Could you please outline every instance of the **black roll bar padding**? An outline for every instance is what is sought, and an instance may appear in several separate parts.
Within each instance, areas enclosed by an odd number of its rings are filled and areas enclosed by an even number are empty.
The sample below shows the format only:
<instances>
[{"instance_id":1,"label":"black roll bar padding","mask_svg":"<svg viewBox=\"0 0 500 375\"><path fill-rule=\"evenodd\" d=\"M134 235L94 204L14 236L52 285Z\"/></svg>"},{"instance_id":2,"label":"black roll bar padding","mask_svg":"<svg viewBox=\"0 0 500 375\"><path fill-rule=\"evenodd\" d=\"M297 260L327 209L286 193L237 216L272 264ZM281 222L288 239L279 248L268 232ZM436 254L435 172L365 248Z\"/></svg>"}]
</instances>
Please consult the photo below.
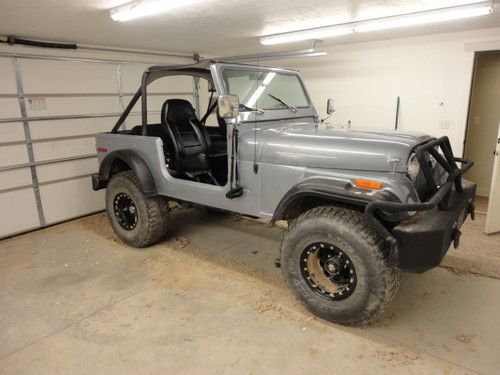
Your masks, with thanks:
<instances>
[{"instance_id":1,"label":"black roll bar padding","mask_svg":"<svg viewBox=\"0 0 500 375\"><path fill-rule=\"evenodd\" d=\"M141 107L142 131L142 135L145 136L147 135L147 92L148 78L150 71L148 68L143 74L142 76L141 83L141 93L142 91L141 100Z\"/></svg>"},{"instance_id":2,"label":"black roll bar padding","mask_svg":"<svg viewBox=\"0 0 500 375\"><path fill-rule=\"evenodd\" d=\"M116 133L123 123L129 114L133 107L134 107L138 100L141 95L141 88L139 88L136 92L131 100L123 112L114 126L111 131L111 133Z\"/></svg>"},{"instance_id":3,"label":"black roll bar padding","mask_svg":"<svg viewBox=\"0 0 500 375\"><path fill-rule=\"evenodd\" d=\"M216 107L218 103L216 99L215 102L210 105L209 103L209 106L205 115L200 119L200 123L204 126L207 119Z\"/></svg>"},{"instance_id":4,"label":"black roll bar padding","mask_svg":"<svg viewBox=\"0 0 500 375\"><path fill-rule=\"evenodd\" d=\"M430 172L430 168L423 157L423 152L428 151L434 156L435 152L438 156L436 160L449 174L446 183L439 187L431 198L427 202L406 204L399 202L377 201L369 202L365 208L365 214L370 225L388 242L392 245L396 245L396 239L391 233L376 217L376 211L381 210L396 212L419 211L429 211L437 206L441 210L445 210L447 205L441 205L450 195L454 184L457 192L463 192L461 180L462 175L473 166L473 162L462 158L454 157L451 148L448 137L445 136L431 141L418 148L415 152L418 160L423 159L425 164L421 164L421 169ZM442 148L445 158L441 157L434 147L439 145ZM460 169L456 164L457 162L463 164ZM432 174L430 182L435 184Z\"/></svg>"}]
</instances>

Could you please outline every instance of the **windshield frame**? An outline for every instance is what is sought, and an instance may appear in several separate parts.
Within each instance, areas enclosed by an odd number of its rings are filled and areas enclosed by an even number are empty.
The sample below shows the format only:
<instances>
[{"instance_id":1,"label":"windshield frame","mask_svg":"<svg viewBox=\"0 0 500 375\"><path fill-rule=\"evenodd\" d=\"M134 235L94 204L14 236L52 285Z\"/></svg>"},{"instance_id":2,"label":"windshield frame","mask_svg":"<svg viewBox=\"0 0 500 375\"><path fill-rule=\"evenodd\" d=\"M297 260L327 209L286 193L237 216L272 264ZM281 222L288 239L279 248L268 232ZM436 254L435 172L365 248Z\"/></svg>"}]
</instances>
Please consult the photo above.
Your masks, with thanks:
<instances>
[{"instance_id":1,"label":"windshield frame","mask_svg":"<svg viewBox=\"0 0 500 375\"><path fill-rule=\"evenodd\" d=\"M225 90L229 95L229 92L227 92L228 78L224 76L225 71L233 70L234 71L257 71L265 75L267 73L274 73L297 78L298 81L304 95L307 105L300 106L296 106L296 109L307 109L311 107L311 102L306 92L305 87L299 75L295 72L276 72L270 69L249 69L246 67L231 66L227 66L220 69L221 77L222 81L224 85ZM283 104L281 107L267 108L262 108L262 110L267 111L287 110L291 109ZM242 98L239 98L242 104L246 104L241 101ZM249 111L247 110L243 110L242 112ZM275 101L278 99L274 99Z\"/></svg>"},{"instance_id":2,"label":"windshield frame","mask_svg":"<svg viewBox=\"0 0 500 375\"><path fill-rule=\"evenodd\" d=\"M284 106L281 108L265 109L263 113L241 110L240 113L240 121L244 122L259 121L268 121L303 118L310 118L317 119L317 114L306 87L298 71L290 69L277 68L273 67L252 65L233 63L214 63L211 67L212 74L217 91L221 94L229 94L226 89L223 73L223 69L236 69L257 71L262 73L273 72L296 76L300 84L308 104L308 107L302 106L297 108L298 110L294 112Z\"/></svg>"}]
</instances>

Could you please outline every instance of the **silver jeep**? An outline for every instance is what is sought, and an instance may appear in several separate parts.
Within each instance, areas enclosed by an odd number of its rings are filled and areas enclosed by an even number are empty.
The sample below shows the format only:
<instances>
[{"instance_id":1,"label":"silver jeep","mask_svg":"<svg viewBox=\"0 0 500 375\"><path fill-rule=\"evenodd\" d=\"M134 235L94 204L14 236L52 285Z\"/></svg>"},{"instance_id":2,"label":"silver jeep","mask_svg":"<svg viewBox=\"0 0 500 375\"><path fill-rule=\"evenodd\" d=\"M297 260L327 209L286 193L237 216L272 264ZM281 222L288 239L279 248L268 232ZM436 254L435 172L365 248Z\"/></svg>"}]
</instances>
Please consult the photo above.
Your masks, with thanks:
<instances>
[{"instance_id":1,"label":"silver jeep","mask_svg":"<svg viewBox=\"0 0 500 375\"><path fill-rule=\"evenodd\" d=\"M475 185L461 178L473 163L454 156L448 139L408 132L332 130L319 117L297 72L285 69L210 61L184 66L152 66L144 72L141 85L111 132L96 136L100 172L92 177L93 190L106 188L106 207L109 220L118 237L127 244L143 248L159 241L167 234L170 223L168 201L186 202L264 219L273 223L281 219L288 222L276 265L281 267L286 282L298 299L312 312L325 319L343 324L354 324L370 320L379 315L396 295L402 271L422 272L438 266L451 244L458 247L461 226L468 215L474 216ZM208 80L212 99L204 116L199 119L190 102L182 99L169 99L163 104L160 121L155 123L148 119L148 85L161 78L176 75L199 77ZM134 106L141 99L142 124L128 130L119 130ZM207 118L216 113L218 126L206 126ZM334 107L329 99L327 112L330 116Z\"/></svg>"}]
</instances>

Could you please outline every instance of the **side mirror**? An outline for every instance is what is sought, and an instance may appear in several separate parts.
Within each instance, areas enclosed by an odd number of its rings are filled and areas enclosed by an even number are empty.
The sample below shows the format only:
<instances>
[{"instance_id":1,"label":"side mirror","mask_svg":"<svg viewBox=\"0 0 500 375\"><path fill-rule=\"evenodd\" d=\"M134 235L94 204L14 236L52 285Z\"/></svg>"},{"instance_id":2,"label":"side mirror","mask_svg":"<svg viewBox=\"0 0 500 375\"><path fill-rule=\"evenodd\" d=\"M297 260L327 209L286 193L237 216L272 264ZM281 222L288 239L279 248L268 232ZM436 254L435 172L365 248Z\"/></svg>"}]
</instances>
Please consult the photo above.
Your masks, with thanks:
<instances>
[{"instance_id":1,"label":"side mirror","mask_svg":"<svg viewBox=\"0 0 500 375\"><path fill-rule=\"evenodd\" d=\"M239 113L239 100L238 96L234 95L220 95L218 99L218 113L220 117L227 120L234 119L238 117Z\"/></svg>"},{"instance_id":2,"label":"side mirror","mask_svg":"<svg viewBox=\"0 0 500 375\"><path fill-rule=\"evenodd\" d=\"M332 100L331 98L327 100L327 110L326 108L327 115L330 115L334 113L335 111L333 98Z\"/></svg>"}]
</instances>

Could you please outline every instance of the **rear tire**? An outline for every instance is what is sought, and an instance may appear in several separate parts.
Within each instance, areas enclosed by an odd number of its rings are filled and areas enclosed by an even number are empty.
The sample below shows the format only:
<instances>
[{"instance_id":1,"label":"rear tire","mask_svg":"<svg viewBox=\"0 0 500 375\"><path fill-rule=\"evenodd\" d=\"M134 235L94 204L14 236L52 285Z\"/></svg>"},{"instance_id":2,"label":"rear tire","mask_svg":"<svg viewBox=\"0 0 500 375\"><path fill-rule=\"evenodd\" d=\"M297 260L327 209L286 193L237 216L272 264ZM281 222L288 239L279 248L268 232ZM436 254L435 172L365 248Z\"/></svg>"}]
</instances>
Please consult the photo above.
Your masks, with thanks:
<instances>
[{"instance_id":1,"label":"rear tire","mask_svg":"<svg viewBox=\"0 0 500 375\"><path fill-rule=\"evenodd\" d=\"M159 196L151 197L145 196L141 189L139 181L133 171L129 170L117 174L112 177L108 184L106 192L106 208L108 219L114 231L121 241L131 246L141 248L149 246L156 243L165 237L168 228L169 218L169 211L168 200L164 197Z\"/></svg>"},{"instance_id":2,"label":"rear tire","mask_svg":"<svg viewBox=\"0 0 500 375\"><path fill-rule=\"evenodd\" d=\"M309 310L320 317L329 321L347 325L362 323L373 319L382 313L394 298L398 289L401 276L400 271L388 265L384 243L377 234L368 224L364 215L357 211L347 208L332 206L324 206L311 209L292 222L284 235L281 248L281 268L286 282L297 298Z\"/></svg>"}]
</instances>

